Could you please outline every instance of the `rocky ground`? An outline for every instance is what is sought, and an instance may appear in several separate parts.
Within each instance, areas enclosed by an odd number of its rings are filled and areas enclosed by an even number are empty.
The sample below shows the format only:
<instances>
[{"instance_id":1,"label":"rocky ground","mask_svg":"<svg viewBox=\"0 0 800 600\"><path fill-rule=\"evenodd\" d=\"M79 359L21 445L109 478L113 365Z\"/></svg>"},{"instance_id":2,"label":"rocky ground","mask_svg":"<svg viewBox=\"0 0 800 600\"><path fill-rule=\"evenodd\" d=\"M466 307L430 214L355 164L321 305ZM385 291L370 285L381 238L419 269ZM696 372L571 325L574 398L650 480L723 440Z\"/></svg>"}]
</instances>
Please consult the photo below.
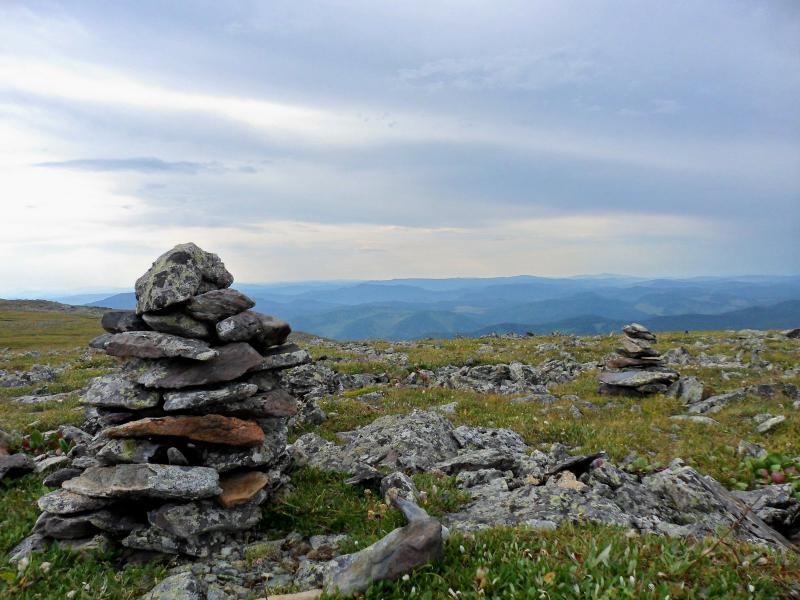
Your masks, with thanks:
<instances>
[{"instance_id":1,"label":"rocky ground","mask_svg":"<svg viewBox=\"0 0 800 600\"><path fill-rule=\"evenodd\" d=\"M163 597L182 589L185 598L254 598L321 587L326 569L411 521L418 540L429 541L428 522L402 502L409 500L445 525L442 548L417 545L436 561L390 583L376 583L365 593L369 597L618 597L789 597L800 593L800 570L794 547L800 520L797 477L800 427L800 341L778 332L734 331L660 335L656 347L680 378L667 392L640 398L599 394L598 376L618 345L618 337L543 336L440 340L400 343L342 343L299 335L315 361L283 372L281 385L301 400L290 432L291 480L278 501L264 508L257 530L232 541L210 557L189 559L166 555L131 556L100 545L54 547L0 569L0 597ZM48 491L41 480L70 465L74 427L85 427L81 397L91 378L119 368L104 354L86 349L85 343L101 331L91 315L7 311L0 314L0 422L11 457L0 457L0 494L5 510L0 519L0 551L10 552L30 530L38 512L34 501ZM390 487L400 491L400 499L389 497Z\"/></svg>"}]
</instances>

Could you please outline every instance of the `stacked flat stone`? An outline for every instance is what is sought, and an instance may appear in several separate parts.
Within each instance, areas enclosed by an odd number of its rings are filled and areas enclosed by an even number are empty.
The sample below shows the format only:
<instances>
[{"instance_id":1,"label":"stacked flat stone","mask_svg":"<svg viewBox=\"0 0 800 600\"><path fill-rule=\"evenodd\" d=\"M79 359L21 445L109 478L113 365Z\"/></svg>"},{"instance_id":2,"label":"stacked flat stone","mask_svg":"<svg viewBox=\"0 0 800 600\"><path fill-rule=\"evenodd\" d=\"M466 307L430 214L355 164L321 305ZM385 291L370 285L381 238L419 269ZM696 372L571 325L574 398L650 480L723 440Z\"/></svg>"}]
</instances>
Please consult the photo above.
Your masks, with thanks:
<instances>
[{"instance_id":1,"label":"stacked flat stone","mask_svg":"<svg viewBox=\"0 0 800 600\"><path fill-rule=\"evenodd\" d=\"M678 379L679 374L672 370L663 368L663 357L653 346L657 340L655 335L642 325L635 323L624 326L621 345L617 350L618 354L606 361L606 369L601 372L599 393L603 394L616 395L641 396L666 392L669 386Z\"/></svg>"},{"instance_id":2,"label":"stacked flat stone","mask_svg":"<svg viewBox=\"0 0 800 600\"><path fill-rule=\"evenodd\" d=\"M295 398L279 387L279 371L310 361L308 353L285 341L291 330L285 322L250 310L255 302L230 286L234 280L219 258L191 243L179 245L162 255L136 283L137 311L113 311L103 316L102 324L107 333L92 341L91 345L125 361L120 372L93 379L85 394L95 438L71 451L72 473L64 473L60 488L38 500L43 512L33 531L41 537L67 541L67 545L93 539L117 540L127 548L203 557L259 522L261 507L285 481L289 458L287 451L287 420L297 412Z\"/></svg>"}]
</instances>

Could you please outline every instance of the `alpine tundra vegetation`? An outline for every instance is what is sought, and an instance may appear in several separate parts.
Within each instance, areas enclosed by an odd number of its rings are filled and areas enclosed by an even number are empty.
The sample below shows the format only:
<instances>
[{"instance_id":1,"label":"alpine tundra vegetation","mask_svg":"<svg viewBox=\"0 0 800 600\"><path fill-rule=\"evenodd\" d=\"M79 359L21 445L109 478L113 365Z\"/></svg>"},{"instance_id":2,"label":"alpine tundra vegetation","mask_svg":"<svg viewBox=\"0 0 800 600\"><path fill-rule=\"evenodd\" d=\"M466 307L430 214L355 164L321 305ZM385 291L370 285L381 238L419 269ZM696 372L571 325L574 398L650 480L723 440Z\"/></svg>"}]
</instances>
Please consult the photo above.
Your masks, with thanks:
<instances>
[{"instance_id":1,"label":"alpine tundra vegetation","mask_svg":"<svg viewBox=\"0 0 800 600\"><path fill-rule=\"evenodd\" d=\"M0 571L0 595L10 598L198 598L331 597L355 594L378 598L517 597L788 597L800 594L800 564L796 546L800 529L800 341L796 331L734 330L652 334L643 324L628 324L619 334L598 336L497 334L444 340L339 342L292 331L284 321L252 311L253 302L234 288L222 261L191 243L167 251L137 283L137 311L107 311L46 303L4 302L0 309L0 490L3 508L0 547L9 562Z\"/></svg>"}]
</instances>

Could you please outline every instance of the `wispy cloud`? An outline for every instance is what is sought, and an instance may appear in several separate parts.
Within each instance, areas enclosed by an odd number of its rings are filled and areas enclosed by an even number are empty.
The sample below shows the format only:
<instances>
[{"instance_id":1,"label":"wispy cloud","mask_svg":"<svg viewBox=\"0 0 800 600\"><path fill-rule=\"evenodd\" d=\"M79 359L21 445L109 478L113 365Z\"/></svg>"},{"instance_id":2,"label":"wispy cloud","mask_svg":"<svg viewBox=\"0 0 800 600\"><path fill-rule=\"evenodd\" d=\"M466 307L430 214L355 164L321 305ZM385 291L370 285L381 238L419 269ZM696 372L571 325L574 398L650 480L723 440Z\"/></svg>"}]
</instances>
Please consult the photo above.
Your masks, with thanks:
<instances>
[{"instance_id":1,"label":"wispy cloud","mask_svg":"<svg viewBox=\"0 0 800 600\"><path fill-rule=\"evenodd\" d=\"M44 162L34 165L39 167L66 169L85 171L98 171L102 172L131 171L146 173L171 172L176 173L195 173L208 170L221 170L213 165L186 161L172 162L150 157L140 157L138 158L106 159L100 158Z\"/></svg>"}]
</instances>

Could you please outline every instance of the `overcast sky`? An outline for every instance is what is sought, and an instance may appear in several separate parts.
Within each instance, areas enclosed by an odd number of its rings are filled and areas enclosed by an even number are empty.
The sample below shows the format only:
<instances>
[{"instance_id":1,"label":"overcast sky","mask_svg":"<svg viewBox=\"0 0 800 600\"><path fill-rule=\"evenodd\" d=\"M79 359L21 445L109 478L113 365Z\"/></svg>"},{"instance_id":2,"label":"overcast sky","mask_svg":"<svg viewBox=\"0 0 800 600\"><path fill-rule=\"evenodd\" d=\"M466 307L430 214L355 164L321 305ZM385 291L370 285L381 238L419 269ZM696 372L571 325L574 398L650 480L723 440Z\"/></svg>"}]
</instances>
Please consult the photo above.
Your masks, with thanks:
<instances>
[{"instance_id":1,"label":"overcast sky","mask_svg":"<svg viewBox=\"0 0 800 600\"><path fill-rule=\"evenodd\" d=\"M519 274L560 275L607 272L641 275L794 274L800 272L800 8L798 1L650 1L631 0L327 2L144 1L18 2L0 1L0 198L3 220L0 242L0 296L28 291L129 287L159 253L179 242L192 241L220 255L239 281Z\"/></svg>"}]
</instances>

